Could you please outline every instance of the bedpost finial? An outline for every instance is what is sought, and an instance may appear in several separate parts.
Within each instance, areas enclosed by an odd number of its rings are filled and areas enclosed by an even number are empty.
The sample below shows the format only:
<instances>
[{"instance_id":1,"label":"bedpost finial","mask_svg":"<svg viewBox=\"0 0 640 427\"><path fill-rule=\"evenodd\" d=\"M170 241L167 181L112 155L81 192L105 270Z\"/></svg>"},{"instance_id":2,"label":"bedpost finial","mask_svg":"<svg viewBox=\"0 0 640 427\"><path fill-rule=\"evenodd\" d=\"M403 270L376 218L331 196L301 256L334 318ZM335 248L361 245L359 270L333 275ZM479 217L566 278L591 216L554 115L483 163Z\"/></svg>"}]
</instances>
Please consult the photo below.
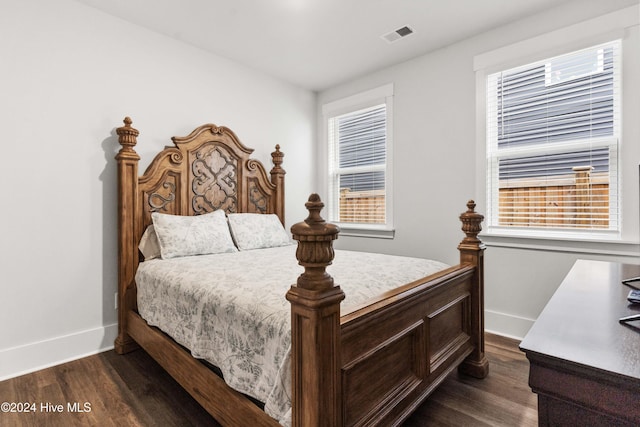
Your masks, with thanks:
<instances>
[{"instance_id":1,"label":"bedpost finial","mask_svg":"<svg viewBox=\"0 0 640 427\"><path fill-rule=\"evenodd\" d=\"M339 227L334 224L328 223L320 216L320 212L324 205L320 199L319 195L314 193L309 198L305 205L309 212L309 216L302 222L295 224L291 227L293 238L298 241L298 248L296 254L299 264L305 267L305 272L298 279L297 283L300 288L319 290L333 288L333 278L325 272L326 267L332 263L334 257L333 242L338 237Z\"/></svg>"},{"instance_id":2,"label":"bedpost finial","mask_svg":"<svg viewBox=\"0 0 640 427\"><path fill-rule=\"evenodd\" d=\"M281 165L283 162L284 152L283 154L280 150L280 146L278 143L275 147L275 151L271 153L272 159L272 161L274 165L274 169L281 169Z\"/></svg>"},{"instance_id":3,"label":"bedpost finial","mask_svg":"<svg viewBox=\"0 0 640 427\"><path fill-rule=\"evenodd\" d=\"M305 206L309 212L309 216L303 221L309 225L318 224L323 224L327 222L321 217L320 212L324 206L324 204L317 193L314 193L310 195L308 200L305 204Z\"/></svg>"},{"instance_id":4,"label":"bedpost finial","mask_svg":"<svg viewBox=\"0 0 640 427\"><path fill-rule=\"evenodd\" d=\"M305 205L309 213L308 217L303 221L292 226L292 231L294 235L307 235L323 236L330 237L330 241L336 239L339 232L339 227L334 224L328 223L321 217L320 213L324 205L317 193L312 193Z\"/></svg>"},{"instance_id":5,"label":"bedpost finial","mask_svg":"<svg viewBox=\"0 0 640 427\"><path fill-rule=\"evenodd\" d=\"M467 203L468 212L472 213L476 211L475 210L476 205L475 201L471 199Z\"/></svg>"},{"instance_id":6,"label":"bedpost finial","mask_svg":"<svg viewBox=\"0 0 640 427\"><path fill-rule=\"evenodd\" d=\"M477 237L482 229L481 223L485 217L475 211L476 204L474 200L469 200L467 203L467 211L461 214L459 218L462 223L462 230L466 235L462 243L463 244L478 244L482 242Z\"/></svg>"},{"instance_id":7,"label":"bedpost finial","mask_svg":"<svg viewBox=\"0 0 640 427\"><path fill-rule=\"evenodd\" d=\"M123 119L124 126L116 129L116 133L118 134L118 140L122 148L119 154L126 152L135 152L133 148L137 143L137 136L139 135L139 131L131 126L132 122L131 118L127 116Z\"/></svg>"}]
</instances>

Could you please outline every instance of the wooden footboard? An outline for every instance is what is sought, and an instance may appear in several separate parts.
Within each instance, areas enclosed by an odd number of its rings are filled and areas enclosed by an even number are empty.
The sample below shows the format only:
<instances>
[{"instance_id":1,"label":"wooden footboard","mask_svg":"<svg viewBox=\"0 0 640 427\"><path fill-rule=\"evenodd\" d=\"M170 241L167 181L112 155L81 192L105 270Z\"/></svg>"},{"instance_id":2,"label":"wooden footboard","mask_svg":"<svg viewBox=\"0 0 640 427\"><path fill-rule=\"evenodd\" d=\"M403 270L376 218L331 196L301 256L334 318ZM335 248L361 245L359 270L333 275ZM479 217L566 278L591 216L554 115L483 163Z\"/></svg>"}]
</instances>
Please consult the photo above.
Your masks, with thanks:
<instances>
[{"instance_id":1,"label":"wooden footboard","mask_svg":"<svg viewBox=\"0 0 640 427\"><path fill-rule=\"evenodd\" d=\"M471 279L474 268L467 266L450 269L424 282L420 282L403 292L395 293L372 306L353 312L341 319L342 367L341 372L344 401L343 412L344 425L394 425L405 419L428 394L458 365L470 354L473 348L470 336L471 326Z\"/></svg>"},{"instance_id":2,"label":"wooden footboard","mask_svg":"<svg viewBox=\"0 0 640 427\"><path fill-rule=\"evenodd\" d=\"M311 215L305 221L292 227L294 238L299 241L297 257L305 272L287 294L292 309L293 426L336 426L399 425L457 366L466 373L482 378L488 374L488 363L484 354L482 256L484 247L477 237L483 217L474 211L475 204L469 202L468 211L461 215L466 237L460 245L461 264L387 293L371 304L340 316L340 302L345 296L325 270L333 258L332 242L337 236L337 227L324 222L319 213L323 205L318 196L313 194L307 205Z\"/></svg>"}]
</instances>

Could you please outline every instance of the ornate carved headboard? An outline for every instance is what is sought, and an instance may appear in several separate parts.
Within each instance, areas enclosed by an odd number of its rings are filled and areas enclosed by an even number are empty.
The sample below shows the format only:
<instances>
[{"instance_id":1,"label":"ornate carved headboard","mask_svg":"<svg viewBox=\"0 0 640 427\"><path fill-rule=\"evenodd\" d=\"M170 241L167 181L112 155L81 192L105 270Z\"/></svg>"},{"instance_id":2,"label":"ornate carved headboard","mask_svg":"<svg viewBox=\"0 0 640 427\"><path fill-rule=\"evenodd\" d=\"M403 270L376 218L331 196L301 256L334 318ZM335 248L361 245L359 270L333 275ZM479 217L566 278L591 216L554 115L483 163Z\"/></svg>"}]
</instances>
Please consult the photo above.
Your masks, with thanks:
<instances>
[{"instance_id":1,"label":"ornate carved headboard","mask_svg":"<svg viewBox=\"0 0 640 427\"><path fill-rule=\"evenodd\" d=\"M220 209L228 212L276 213L284 224L284 171L281 166L284 155L277 145L272 155L274 166L269 180L264 166L260 162L249 157L254 150L244 146L231 129L210 124L206 124L197 128L185 137L172 137L174 146L166 148L155 157L143 175L128 188L136 188L137 198L135 217L140 221L138 230L140 236L151 220L151 212L160 212L179 215L197 215ZM125 126L116 129L122 148L116 157L119 162L130 163L139 159L133 148L139 131L131 127L132 121L127 116L124 120Z\"/></svg>"},{"instance_id":2,"label":"ornate carved headboard","mask_svg":"<svg viewBox=\"0 0 640 427\"><path fill-rule=\"evenodd\" d=\"M281 166L284 155L277 146L271 155L274 166L270 172L270 179L262 162L249 158L253 150L243 145L232 130L209 123L198 127L185 137L172 137L174 146L169 146L156 155L142 176L138 177L138 162L140 158L134 149L139 131L133 128L131 118L125 117L123 126L116 130L121 148L116 157L118 165L119 281L120 299L127 293L127 300L119 303L135 308L135 301L128 300L135 297L134 275L139 262L138 243L145 229L151 222L151 213L156 211L176 215L197 215L221 209L228 213L242 212L253 213L275 213L284 225L284 170Z\"/></svg>"}]
</instances>

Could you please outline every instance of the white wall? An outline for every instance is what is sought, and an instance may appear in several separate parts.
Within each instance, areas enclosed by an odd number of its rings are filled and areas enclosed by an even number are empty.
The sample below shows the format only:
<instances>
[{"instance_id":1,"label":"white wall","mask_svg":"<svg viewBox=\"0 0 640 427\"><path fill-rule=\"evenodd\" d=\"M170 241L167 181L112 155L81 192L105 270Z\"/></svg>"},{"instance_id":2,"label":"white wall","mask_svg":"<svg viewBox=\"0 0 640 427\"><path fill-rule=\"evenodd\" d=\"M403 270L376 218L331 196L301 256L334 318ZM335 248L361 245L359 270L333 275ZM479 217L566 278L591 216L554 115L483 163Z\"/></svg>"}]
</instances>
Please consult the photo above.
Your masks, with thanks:
<instances>
[{"instance_id":1,"label":"white wall","mask_svg":"<svg viewBox=\"0 0 640 427\"><path fill-rule=\"evenodd\" d=\"M318 112L324 104L388 83L394 83L394 177L394 219L396 231L394 240L341 236L336 245L341 248L429 257L456 264L458 257L456 247L463 236L457 218L469 198L483 199L484 186L476 157L476 90L474 68L474 56L522 41L633 5L637 6L638 0L576 1L463 41L415 59L362 77L322 92L318 96ZM492 242L486 253L486 326L488 330L513 337L523 337L577 258L602 259L639 263L636 226L629 245L589 245L578 243L568 246L561 243L547 247L541 245L520 247L521 242ZM637 58L640 50L636 36L632 51L624 53L632 59L625 65L624 144L637 144L640 137L638 119L640 112L640 65ZM625 172L628 212L638 217L638 165L640 158L634 150L635 159L626 159L636 166ZM318 156L322 157L323 144L319 135ZM323 122L318 114L318 124Z\"/></svg>"},{"instance_id":2,"label":"white wall","mask_svg":"<svg viewBox=\"0 0 640 427\"><path fill-rule=\"evenodd\" d=\"M270 167L270 153L278 142L284 151L287 180L287 226L306 217L304 203L312 189L315 130L315 94L280 81L237 64L135 26L69 0L3 0L0 15L0 113L3 139L0 181L3 185L2 219L0 226L0 379L112 347L115 334L114 294L116 290L116 165L114 159L118 146L114 130L128 114L140 133L137 149L142 158L141 170L174 135L183 136L204 122L230 126L247 146L257 149L254 156Z\"/></svg>"}]
</instances>

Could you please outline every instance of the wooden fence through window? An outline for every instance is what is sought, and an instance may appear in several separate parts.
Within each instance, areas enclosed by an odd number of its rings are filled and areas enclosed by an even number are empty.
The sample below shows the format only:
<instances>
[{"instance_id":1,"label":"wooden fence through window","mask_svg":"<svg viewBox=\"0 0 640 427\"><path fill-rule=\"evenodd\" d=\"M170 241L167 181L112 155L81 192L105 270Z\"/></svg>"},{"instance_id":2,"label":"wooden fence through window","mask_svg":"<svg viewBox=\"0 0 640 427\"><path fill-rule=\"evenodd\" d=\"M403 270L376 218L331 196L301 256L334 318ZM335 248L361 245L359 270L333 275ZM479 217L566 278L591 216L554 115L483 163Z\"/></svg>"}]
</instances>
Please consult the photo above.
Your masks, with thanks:
<instances>
[{"instance_id":1,"label":"wooden fence through window","mask_svg":"<svg viewBox=\"0 0 640 427\"><path fill-rule=\"evenodd\" d=\"M386 219L385 194L384 190L376 190L352 192L348 187L340 190L340 222L352 223L385 224Z\"/></svg>"},{"instance_id":2,"label":"wooden fence through window","mask_svg":"<svg viewBox=\"0 0 640 427\"><path fill-rule=\"evenodd\" d=\"M505 226L608 229L609 225L609 178L607 173L592 173L590 167L576 167L573 175L557 177L547 181L539 179L514 179L500 183L499 198L499 224ZM340 222L385 224L385 190L377 190L353 192L346 188L340 191Z\"/></svg>"},{"instance_id":3,"label":"wooden fence through window","mask_svg":"<svg viewBox=\"0 0 640 427\"><path fill-rule=\"evenodd\" d=\"M507 226L530 227L545 227L607 229L609 225L609 179L607 173L591 174L591 167L576 167L573 175L555 177L547 182L539 179L516 179L500 183L499 196L499 224Z\"/></svg>"}]
</instances>

